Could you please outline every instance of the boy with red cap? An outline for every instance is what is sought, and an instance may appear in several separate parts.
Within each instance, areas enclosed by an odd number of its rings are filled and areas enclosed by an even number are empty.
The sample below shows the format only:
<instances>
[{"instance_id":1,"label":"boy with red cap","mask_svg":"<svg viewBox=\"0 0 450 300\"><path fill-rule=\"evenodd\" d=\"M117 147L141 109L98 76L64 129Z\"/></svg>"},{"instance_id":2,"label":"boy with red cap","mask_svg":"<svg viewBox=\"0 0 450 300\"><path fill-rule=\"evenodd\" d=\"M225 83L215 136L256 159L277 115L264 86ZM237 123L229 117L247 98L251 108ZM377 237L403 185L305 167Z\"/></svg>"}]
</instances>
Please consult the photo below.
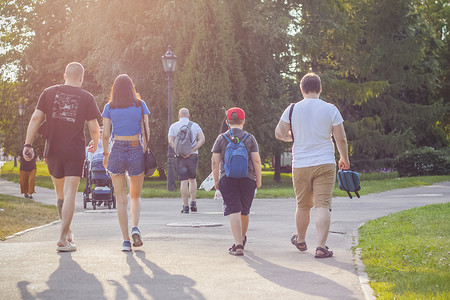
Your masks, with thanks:
<instances>
[{"instance_id":1,"label":"boy with red cap","mask_svg":"<svg viewBox=\"0 0 450 300\"><path fill-rule=\"evenodd\" d=\"M257 142L253 135L243 130L245 122L245 112L236 106L227 111L227 117L229 128L227 132L220 134L216 140L212 150L212 169L216 189L222 193L224 206L224 215L229 216L230 224L235 242L229 249L229 254L242 257L245 244L247 240L246 234L249 222L249 215L256 188L261 188L261 161ZM229 140L237 142L242 141L248 153L248 175L243 178L235 178L227 176L225 170L225 153Z\"/></svg>"}]
</instances>

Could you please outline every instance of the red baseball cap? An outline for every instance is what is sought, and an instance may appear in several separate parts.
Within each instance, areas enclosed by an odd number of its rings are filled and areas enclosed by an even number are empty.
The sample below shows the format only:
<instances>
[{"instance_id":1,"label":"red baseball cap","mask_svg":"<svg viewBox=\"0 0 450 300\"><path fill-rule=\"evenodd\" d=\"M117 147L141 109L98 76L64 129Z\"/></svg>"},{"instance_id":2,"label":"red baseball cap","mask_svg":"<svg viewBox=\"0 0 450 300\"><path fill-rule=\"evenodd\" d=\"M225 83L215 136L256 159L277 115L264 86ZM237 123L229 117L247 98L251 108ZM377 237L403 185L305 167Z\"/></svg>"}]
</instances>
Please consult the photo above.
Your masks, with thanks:
<instances>
[{"instance_id":1,"label":"red baseball cap","mask_svg":"<svg viewBox=\"0 0 450 300\"><path fill-rule=\"evenodd\" d=\"M237 114L239 120L245 120L245 113L242 109L237 107L232 107L234 108L230 108L227 112L227 119L230 120L231 120L231 115L232 117L233 113Z\"/></svg>"}]
</instances>

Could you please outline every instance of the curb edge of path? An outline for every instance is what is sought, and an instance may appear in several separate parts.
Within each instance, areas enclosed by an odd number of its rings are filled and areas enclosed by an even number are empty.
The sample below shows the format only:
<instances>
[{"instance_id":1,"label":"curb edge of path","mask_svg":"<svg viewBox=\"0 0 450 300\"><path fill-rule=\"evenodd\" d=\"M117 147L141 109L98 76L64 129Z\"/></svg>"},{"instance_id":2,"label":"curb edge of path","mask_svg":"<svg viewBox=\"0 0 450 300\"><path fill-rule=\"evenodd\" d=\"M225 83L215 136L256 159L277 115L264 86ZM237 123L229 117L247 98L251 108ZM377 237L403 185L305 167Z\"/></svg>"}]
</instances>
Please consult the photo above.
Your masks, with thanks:
<instances>
[{"instance_id":1,"label":"curb edge of path","mask_svg":"<svg viewBox=\"0 0 450 300\"><path fill-rule=\"evenodd\" d=\"M356 274L358 277L361 289L363 292L366 300L376 300L374 292L370 285L370 280L367 273L365 271L365 266L362 261L361 256L362 249L357 247L359 243L359 228L365 224L365 221L358 226L358 229L353 232L352 237L353 242L352 242L354 250L352 249Z\"/></svg>"}]
</instances>

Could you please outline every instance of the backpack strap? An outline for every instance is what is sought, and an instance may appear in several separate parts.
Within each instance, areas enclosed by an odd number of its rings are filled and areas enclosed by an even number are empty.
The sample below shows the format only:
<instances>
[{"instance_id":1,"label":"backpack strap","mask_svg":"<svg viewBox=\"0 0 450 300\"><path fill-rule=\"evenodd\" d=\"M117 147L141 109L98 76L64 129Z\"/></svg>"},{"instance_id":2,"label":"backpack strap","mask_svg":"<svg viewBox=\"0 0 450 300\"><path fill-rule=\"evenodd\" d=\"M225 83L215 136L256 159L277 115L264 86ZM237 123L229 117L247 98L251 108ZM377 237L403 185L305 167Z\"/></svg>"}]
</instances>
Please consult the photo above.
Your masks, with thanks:
<instances>
[{"instance_id":1,"label":"backpack strap","mask_svg":"<svg viewBox=\"0 0 450 300\"><path fill-rule=\"evenodd\" d=\"M296 103L292 103L290 107L289 114L289 118L290 126L291 134L293 142L294 142L294 136L292 126L292 118L293 110L295 106Z\"/></svg>"},{"instance_id":2,"label":"backpack strap","mask_svg":"<svg viewBox=\"0 0 450 300\"><path fill-rule=\"evenodd\" d=\"M232 141L227 137L226 133L223 133L223 135L228 142L230 143Z\"/></svg>"},{"instance_id":3,"label":"backpack strap","mask_svg":"<svg viewBox=\"0 0 450 300\"><path fill-rule=\"evenodd\" d=\"M249 133L246 133L245 135L240 142L244 142L245 140L249 135ZM227 133L223 133L223 135L227 140L230 144L231 141L229 137L228 139L228 136L225 134Z\"/></svg>"}]
</instances>

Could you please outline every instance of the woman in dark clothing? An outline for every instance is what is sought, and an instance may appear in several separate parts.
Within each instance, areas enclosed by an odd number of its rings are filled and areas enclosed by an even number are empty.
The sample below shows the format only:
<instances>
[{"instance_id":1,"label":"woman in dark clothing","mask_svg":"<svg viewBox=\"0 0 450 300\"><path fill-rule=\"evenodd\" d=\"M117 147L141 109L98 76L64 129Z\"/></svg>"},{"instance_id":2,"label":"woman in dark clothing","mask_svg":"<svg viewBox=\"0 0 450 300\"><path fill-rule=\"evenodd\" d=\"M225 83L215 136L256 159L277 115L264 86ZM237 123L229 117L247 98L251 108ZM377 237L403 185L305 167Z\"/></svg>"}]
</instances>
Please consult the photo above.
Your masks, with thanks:
<instances>
[{"instance_id":1,"label":"woman in dark clothing","mask_svg":"<svg viewBox=\"0 0 450 300\"><path fill-rule=\"evenodd\" d=\"M19 154L20 170L20 182L21 192L25 198L33 199L32 193L35 193L35 186L36 166L36 156L33 152L33 160L27 161L23 158L23 154L21 150ZM34 149L30 149L29 151L34 151Z\"/></svg>"}]
</instances>

